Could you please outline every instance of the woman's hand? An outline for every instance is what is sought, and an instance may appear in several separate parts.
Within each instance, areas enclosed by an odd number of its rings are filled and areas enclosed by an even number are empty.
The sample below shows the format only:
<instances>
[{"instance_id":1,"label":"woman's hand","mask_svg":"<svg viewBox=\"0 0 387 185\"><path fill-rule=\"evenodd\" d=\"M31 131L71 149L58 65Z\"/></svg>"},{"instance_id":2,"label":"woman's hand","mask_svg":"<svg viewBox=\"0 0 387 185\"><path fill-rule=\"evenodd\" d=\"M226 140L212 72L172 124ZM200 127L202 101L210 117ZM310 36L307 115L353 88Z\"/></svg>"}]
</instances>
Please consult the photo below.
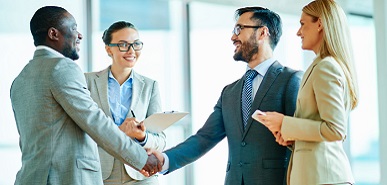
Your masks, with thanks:
<instances>
[{"instance_id":1,"label":"woman's hand","mask_svg":"<svg viewBox=\"0 0 387 185\"><path fill-rule=\"evenodd\" d=\"M278 131L279 132L281 129L282 123L284 116L283 114L276 112L264 112L264 114L258 114L258 121L262 123L264 125L272 132L275 137Z\"/></svg>"},{"instance_id":2,"label":"woman's hand","mask_svg":"<svg viewBox=\"0 0 387 185\"><path fill-rule=\"evenodd\" d=\"M145 139L145 134L146 128L143 122L139 122L134 118L126 118L124 122L119 126L119 129L125 133L125 134L133 139L135 138L136 139L141 142L142 141Z\"/></svg>"},{"instance_id":3,"label":"woman's hand","mask_svg":"<svg viewBox=\"0 0 387 185\"><path fill-rule=\"evenodd\" d=\"M276 142L283 146L288 146L294 144L294 141L285 141L283 137L282 136L281 132L280 131L275 134Z\"/></svg>"}]
</instances>

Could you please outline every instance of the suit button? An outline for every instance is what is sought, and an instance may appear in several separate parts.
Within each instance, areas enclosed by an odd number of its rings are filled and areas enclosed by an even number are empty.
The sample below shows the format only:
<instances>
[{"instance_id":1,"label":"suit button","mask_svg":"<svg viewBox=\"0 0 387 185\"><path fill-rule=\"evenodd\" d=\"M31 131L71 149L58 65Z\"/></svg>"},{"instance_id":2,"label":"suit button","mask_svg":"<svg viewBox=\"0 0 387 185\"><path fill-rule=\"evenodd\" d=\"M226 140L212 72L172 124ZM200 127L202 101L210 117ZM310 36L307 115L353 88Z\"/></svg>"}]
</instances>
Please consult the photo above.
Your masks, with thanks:
<instances>
[{"instance_id":1,"label":"suit button","mask_svg":"<svg viewBox=\"0 0 387 185\"><path fill-rule=\"evenodd\" d=\"M242 142L241 145L242 147L246 146L246 142Z\"/></svg>"},{"instance_id":2,"label":"suit button","mask_svg":"<svg viewBox=\"0 0 387 185\"><path fill-rule=\"evenodd\" d=\"M239 162L239 166L242 167L243 165L243 163L241 162Z\"/></svg>"}]
</instances>

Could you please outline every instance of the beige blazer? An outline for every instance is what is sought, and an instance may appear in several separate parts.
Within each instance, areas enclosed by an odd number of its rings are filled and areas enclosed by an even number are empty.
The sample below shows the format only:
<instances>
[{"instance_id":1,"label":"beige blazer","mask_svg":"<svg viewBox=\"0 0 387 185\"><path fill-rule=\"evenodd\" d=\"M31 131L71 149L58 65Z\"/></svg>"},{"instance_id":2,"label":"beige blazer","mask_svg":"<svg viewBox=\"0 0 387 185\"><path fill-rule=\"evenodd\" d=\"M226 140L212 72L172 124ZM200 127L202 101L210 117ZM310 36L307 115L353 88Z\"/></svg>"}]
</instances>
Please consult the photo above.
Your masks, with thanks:
<instances>
[{"instance_id":1,"label":"beige blazer","mask_svg":"<svg viewBox=\"0 0 387 185\"><path fill-rule=\"evenodd\" d=\"M346 138L348 121L350 110L350 100L347 82L343 70L335 59L331 57L327 57L322 59L318 56L313 62L304 74L298 94L296 110L294 117L285 116L282 125L281 132L285 140L295 140L288 170L287 180L289 185L312 185L321 184L352 183L354 182L349 161L343 149L343 142Z\"/></svg>"},{"instance_id":2,"label":"beige blazer","mask_svg":"<svg viewBox=\"0 0 387 185\"><path fill-rule=\"evenodd\" d=\"M134 112L137 120L141 121L153 114L161 111L161 100L158 87L158 83L155 81L139 74L132 70L133 76L133 89L131 108ZM111 67L109 67L99 72L93 72L85 74L86 79L92 98L105 113L107 116L112 117L110 110L108 99L108 75ZM142 147L155 149L161 152L166 147L166 137L164 133L154 133L148 132L148 139L146 144ZM102 148L98 147L101 162L102 172L102 178L107 179L110 175L112 171L114 161L114 157L109 154L104 150ZM143 175L129 166L125 164L126 171L131 178L138 180L147 179ZM129 110L127 117L133 117Z\"/></svg>"}]
</instances>

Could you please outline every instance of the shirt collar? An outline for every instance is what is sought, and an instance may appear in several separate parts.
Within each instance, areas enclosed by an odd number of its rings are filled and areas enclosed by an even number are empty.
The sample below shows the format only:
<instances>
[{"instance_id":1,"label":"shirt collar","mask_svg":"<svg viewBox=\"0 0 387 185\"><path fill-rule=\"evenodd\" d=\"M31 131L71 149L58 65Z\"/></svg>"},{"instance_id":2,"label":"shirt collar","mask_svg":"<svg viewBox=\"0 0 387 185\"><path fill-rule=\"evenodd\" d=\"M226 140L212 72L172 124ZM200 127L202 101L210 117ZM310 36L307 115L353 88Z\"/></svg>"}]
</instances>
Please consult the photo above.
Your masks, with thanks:
<instances>
[{"instance_id":1,"label":"shirt collar","mask_svg":"<svg viewBox=\"0 0 387 185\"><path fill-rule=\"evenodd\" d=\"M133 68L132 70L129 77L123 84L124 85L131 85L133 80ZM108 77L115 80L116 81L117 81L112 74L111 70L109 70L109 72Z\"/></svg>"},{"instance_id":2,"label":"shirt collar","mask_svg":"<svg viewBox=\"0 0 387 185\"><path fill-rule=\"evenodd\" d=\"M64 55L59 52L55 50L50 47L43 45L38 45L37 47L36 45L36 50L40 50L43 49L47 50L58 57L65 57Z\"/></svg>"},{"instance_id":3,"label":"shirt collar","mask_svg":"<svg viewBox=\"0 0 387 185\"><path fill-rule=\"evenodd\" d=\"M270 58L264 61L260 64L255 67L254 70L256 70L263 78L267 72L269 68L275 61L275 59L274 58ZM252 69L247 66L246 71Z\"/></svg>"}]
</instances>

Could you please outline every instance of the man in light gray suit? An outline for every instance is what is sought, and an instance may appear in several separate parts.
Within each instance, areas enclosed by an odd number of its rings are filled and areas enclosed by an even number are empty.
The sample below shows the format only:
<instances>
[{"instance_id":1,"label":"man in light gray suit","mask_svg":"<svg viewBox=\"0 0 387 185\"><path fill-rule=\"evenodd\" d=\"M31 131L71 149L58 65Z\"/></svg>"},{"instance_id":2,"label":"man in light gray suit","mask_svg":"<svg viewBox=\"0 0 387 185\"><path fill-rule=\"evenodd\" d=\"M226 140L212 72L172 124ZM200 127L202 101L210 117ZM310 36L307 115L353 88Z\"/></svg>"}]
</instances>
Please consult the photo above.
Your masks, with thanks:
<instances>
[{"instance_id":1,"label":"man in light gray suit","mask_svg":"<svg viewBox=\"0 0 387 185\"><path fill-rule=\"evenodd\" d=\"M277 44L282 33L281 19L277 14L267 9L259 7L247 7L236 10L236 16L237 22L234 28L231 40L236 48L234 56L235 61L243 61L247 63L247 73L255 73L256 77L252 77L250 91L243 90L247 81L245 76L224 88L213 112L199 131L182 143L160 155L159 153L154 152L164 164L163 169L167 173L171 172L197 160L227 136L229 150L228 161L226 171L225 185L275 185L286 184L285 178L286 168L290 151L286 148L276 143L273 134L263 125L255 121L251 117L252 113L258 109L265 111L277 111L289 116L294 114L297 94L302 73L283 66L273 58L273 51ZM254 97L249 111L243 111L245 107L250 107L244 103L247 95Z\"/></svg>"},{"instance_id":2,"label":"man in light gray suit","mask_svg":"<svg viewBox=\"0 0 387 185\"><path fill-rule=\"evenodd\" d=\"M33 59L28 63L14 81L11 88L11 101L20 138L19 142L22 155L22 166L17 175L15 184L50 184L89 185L102 184L100 165L97 144L116 158L138 170L145 170L151 175L161 168L158 160L152 155L148 156L145 150L117 128L111 119L107 117L90 96L83 73L77 64L72 61L78 59L79 44L82 36L77 30L77 25L73 16L61 7L47 6L36 11L30 22L30 27L34 40L34 45L37 46Z\"/></svg>"}]
</instances>

